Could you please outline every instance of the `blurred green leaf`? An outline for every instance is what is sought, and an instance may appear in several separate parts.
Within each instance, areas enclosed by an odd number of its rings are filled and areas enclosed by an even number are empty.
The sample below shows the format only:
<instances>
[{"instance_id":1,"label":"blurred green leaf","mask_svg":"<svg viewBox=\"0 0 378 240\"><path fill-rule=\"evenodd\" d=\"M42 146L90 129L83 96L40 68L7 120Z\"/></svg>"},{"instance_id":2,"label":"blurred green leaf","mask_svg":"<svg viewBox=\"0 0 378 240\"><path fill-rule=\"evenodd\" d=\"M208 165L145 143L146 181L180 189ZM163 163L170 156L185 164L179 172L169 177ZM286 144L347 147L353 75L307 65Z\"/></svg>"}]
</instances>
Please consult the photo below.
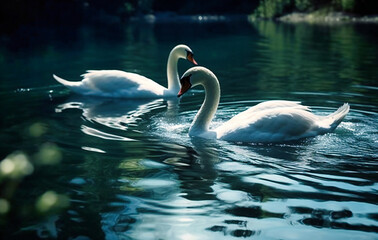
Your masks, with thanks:
<instances>
[{"instance_id":1,"label":"blurred green leaf","mask_svg":"<svg viewBox=\"0 0 378 240\"><path fill-rule=\"evenodd\" d=\"M36 138L41 136L46 133L48 129L46 124L45 124L38 122L31 125L28 130L29 135Z\"/></svg>"},{"instance_id":2,"label":"blurred green leaf","mask_svg":"<svg viewBox=\"0 0 378 240\"><path fill-rule=\"evenodd\" d=\"M0 215L3 215L8 213L10 209L10 205L8 201L5 199L0 198Z\"/></svg>"},{"instance_id":3,"label":"blurred green leaf","mask_svg":"<svg viewBox=\"0 0 378 240\"><path fill-rule=\"evenodd\" d=\"M45 143L40 147L39 151L35 156L35 162L36 164L47 165L54 165L59 164L62 158L62 155L60 150L55 144L51 143Z\"/></svg>"},{"instance_id":4,"label":"blurred green leaf","mask_svg":"<svg viewBox=\"0 0 378 240\"><path fill-rule=\"evenodd\" d=\"M0 162L0 179L4 178L19 179L31 174L34 170L33 166L30 162L28 156L22 152L16 152L7 156L4 160Z\"/></svg>"},{"instance_id":5,"label":"blurred green leaf","mask_svg":"<svg viewBox=\"0 0 378 240\"><path fill-rule=\"evenodd\" d=\"M65 208L69 206L69 199L67 196L60 194L55 193L57 192L51 191L47 191L42 195L38 198L35 206L37 211L42 214L45 214L53 212L58 211L63 208Z\"/></svg>"}]
</instances>

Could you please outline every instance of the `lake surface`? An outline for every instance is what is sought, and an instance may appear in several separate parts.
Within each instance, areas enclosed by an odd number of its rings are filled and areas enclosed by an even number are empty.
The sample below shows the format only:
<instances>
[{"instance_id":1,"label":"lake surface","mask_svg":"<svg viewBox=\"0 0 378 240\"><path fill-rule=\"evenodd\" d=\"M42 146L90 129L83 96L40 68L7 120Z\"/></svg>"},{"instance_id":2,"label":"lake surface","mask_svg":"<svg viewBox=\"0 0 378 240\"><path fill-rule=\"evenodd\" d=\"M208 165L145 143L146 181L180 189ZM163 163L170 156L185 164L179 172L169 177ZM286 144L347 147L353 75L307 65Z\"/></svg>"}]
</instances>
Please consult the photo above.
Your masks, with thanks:
<instances>
[{"instance_id":1,"label":"lake surface","mask_svg":"<svg viewBox=\"0 0 378 240\"><path fill-rule=\"evenodd\" d=\"M252 23L220 21L183 22L145 24L139 23L75 27L29 27L1 37L0 64L1 159L19 160L15 165L0 164L3 175L21 165L16 175L1 177L0 219L1 233L5 239L57 238L62 239L176 239L184 240L227 239L378 239L377 177L378 165L378 84L377 73L378 51L378 25L325 25L289 24L269 22ZM80 80L79 75L90 69L117 69L140 73L166 86L166 62L170 50L180 42L189 45L194 52L196 61L214 72L220 81L222 93L220 105L212 125L214 127L261 101L279 99L301 101L319 115L327 115L347 101L352 109L335 132L300 141L281 144L244 144L187 137L188 129L204 98L204 91L200 87L193 89L180 99L132 100L86 97L75 95L52 79L52 73L67 79ZM188 61L179 61L180 75L191 65Z\"/></svg>"}]
</instances>

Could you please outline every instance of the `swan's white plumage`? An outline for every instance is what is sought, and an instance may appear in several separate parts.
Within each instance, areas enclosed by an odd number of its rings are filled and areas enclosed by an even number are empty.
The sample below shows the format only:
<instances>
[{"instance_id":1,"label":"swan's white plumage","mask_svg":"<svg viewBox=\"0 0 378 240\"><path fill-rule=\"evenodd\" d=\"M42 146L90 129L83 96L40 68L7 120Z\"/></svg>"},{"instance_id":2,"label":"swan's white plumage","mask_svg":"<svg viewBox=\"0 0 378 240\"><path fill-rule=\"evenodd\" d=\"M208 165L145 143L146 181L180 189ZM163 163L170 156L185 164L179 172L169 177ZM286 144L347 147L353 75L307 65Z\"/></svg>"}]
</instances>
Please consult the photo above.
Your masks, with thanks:
<instances>
[{"instance_id":1,"label":"swan's white plumage","mask_svg":"<svg viewBox=\"0 0 378 240\"><path fill-rule=\"evenodd\" d=\"M335 112L327 116L318 116L312 113L309 107L301 105L299 102L287 101L270 101L264 102L252 107L245 111L238 114L214 130L210 131L207 127L211 121L215 113L212 109L218 106L220 91L218 87L211 88L209 82L218 82L217 78L212 74L197 74L200 72L211 72L207 69L202 67L195 67L188 70L182 77L191 75L191 81L194 86L200 84L204 86L206 94L204 102L196 116L189 131L189 135L207 138L215 138L228 141L243 142L279 142L295 140L307 137L311 137L333 131L339 124L349 111L349 105L345 104ZM213 98L217 100L210 100Z\"/></svg>"},{"instance_id":2,"label":"swan's white plumage","mask_svg":"<svg viewBox=\"0 0 378 240\"><path fill-rule=\"evenodd\" d=\"M140 98L162 97L167 89L150 79L138 74L116 70L91 70L84 74L82 74L83 80L79 82L70 82L53 75L56 80L70 89L74 92L79 94L96 96L111 97Z\"/></svg>"},{"instance_id":3,"label":"swan's white plumage","mask_svg":"<svg viewBox=\"0 0 378 240\"><path fill-rule=\"evenodd\" d=\"M177 63L179 58L187 58L188 52L192 53L190 48L185 45L178 45L170 52L168 60L167 68L168 88L164 87L150 79L141 75L134 73L126 72L118 70L91 70L86 73L81 75L83 78L81 81L71 82L54 75L53 76L57 81L74 92L79 94L86 95L108 97L131 98L150 98L169 97L176 96L177 92L179 89L179 82L177 70ZM192 57L187 59L195 63L195 62Z\"/></svg>"},{"instance_id":4,"label":"swan's white plumage","mask_svg":"<svg viewBox=\"0 0 378 240\"><path fill-rule=\"evenodd\" d=\"M250 111L252 108L237 115L215 130L218 138L229 141L254 142L279 142L295 140L314 136L332 131L341 121L345 116L349 110L349 106L347 103L340 108L340 113L333 117L330 115L323 117L313 114L306 106L296 107L285 107L281 106L276 101L268 102L272 108L258 111ZM258 108L260 104L256 105Z\"/></svg>"}]
</instances>

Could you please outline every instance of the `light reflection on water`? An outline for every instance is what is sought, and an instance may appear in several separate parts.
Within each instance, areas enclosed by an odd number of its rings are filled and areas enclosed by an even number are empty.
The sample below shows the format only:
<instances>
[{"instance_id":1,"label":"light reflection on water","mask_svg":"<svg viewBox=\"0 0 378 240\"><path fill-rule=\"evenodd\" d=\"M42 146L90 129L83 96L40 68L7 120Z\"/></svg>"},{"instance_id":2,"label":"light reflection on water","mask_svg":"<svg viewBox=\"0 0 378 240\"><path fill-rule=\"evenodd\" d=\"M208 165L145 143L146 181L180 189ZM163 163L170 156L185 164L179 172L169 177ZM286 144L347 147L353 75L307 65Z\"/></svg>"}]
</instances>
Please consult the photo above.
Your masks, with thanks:
<instances>
[{"instance_id":1,"label":"light reflection on water","mask_svg":"<svg viewBox=\"0 0 378 240\"><path fill-rule=\"evenodd\" d=\"M28 218L22 226L12 225L15 234L7 233L11 237L40 236L56 236L60 238L155 239L220 239L241 238L276 239L376 239L378 233L376 195L378 188L376 181L378 136L376 87L374 67L378 53L374 36L369 34L370 27L287 25L267 22L235 27L230 23L216 23L197 25L168 24L140 26L130 25L112 32L112 41L95 29L85 28L71 42L71 48L51 40L49 54L40 49L36 52L29 49L19 57L9 49L1 50L18 61L6 62L1 69L7 82L1 87L2 113L10 112L3 118L1 154L6 155L19 148L32 152L33 146L45 142L53 142L61 149L63 160L54 170L40 168L20 189L17 198L23 204L22 198L31 195L30 190L51 189L67 194L71 200L71 207L45 221ZM301 101L319 115L329 114L346 101L351 104L351 111L335 132L295 142L275 144L242 144L187 137L188 129L203 100L203 89L195 88L181 99L133 100L82 97L70 93L52 80L51 72L73 79L88 68L127 69L147 76L164 85L166 58L171 47L182 42L186 43L194 50L196 61L212 70L219 78L222 90L221 102L211 128L215 127L240 112L264 100L279 99ZM24 129L37 121L47 128L40 139L24 137ZM15 78L14 70L24 64L28 82ZM181 73L191 65L181 62L178 69ZM171 28L177 30L177 35L168 34ZM52 62L41 68L41 62Z\"/></svg>"}]
</instances>

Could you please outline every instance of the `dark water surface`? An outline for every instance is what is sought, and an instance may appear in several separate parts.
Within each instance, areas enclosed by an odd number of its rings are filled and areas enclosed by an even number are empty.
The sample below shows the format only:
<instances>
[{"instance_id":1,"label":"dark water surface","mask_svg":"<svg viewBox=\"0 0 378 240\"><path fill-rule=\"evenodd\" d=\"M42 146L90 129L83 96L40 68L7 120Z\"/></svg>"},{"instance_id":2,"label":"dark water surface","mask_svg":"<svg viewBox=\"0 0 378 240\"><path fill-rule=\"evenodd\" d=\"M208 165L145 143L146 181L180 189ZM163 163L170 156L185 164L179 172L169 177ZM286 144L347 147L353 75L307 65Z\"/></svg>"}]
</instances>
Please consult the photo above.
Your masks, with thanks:
<instances>
[{"instance_id":1,"label":"dark water surface","mask_svg":"<svg viewBox=\"0 0 378 240\"><path fill-rule=\"evenodd\" d=\"M14 164L0 164L2 189L0 201L1 233L6 239L56 238L63 239L178 239L182 240L227 239L378 239L377 177L378 165L378 84L377 73L378 51L378 25L344 25L322 26L302 24L294 25L269 22L250 23L231 22L201 23L179 23L107 25L94 27L64 28L26 28L1 38L0 65L1 158L19 162ZM191 46L198 63L211 69L219 78L222 91L221 101L212 128L260 101L280 99L301 101L319 115L329 114L346 101L351 105L351 111L335 132L309 139L285 144L242 144L188 138L187 134L191 121L203 101L204 91L196 87L181 99L132 100L80 97L53 81L52 73L74 81L87 69L118 69L140 73L166 86L166 63L169 51L180 42ZM181 61L179 65L180 74L190 67L189 63ZM19 166L19 170L12 178L9 174Z\"/></svg>"}]
</instances>

